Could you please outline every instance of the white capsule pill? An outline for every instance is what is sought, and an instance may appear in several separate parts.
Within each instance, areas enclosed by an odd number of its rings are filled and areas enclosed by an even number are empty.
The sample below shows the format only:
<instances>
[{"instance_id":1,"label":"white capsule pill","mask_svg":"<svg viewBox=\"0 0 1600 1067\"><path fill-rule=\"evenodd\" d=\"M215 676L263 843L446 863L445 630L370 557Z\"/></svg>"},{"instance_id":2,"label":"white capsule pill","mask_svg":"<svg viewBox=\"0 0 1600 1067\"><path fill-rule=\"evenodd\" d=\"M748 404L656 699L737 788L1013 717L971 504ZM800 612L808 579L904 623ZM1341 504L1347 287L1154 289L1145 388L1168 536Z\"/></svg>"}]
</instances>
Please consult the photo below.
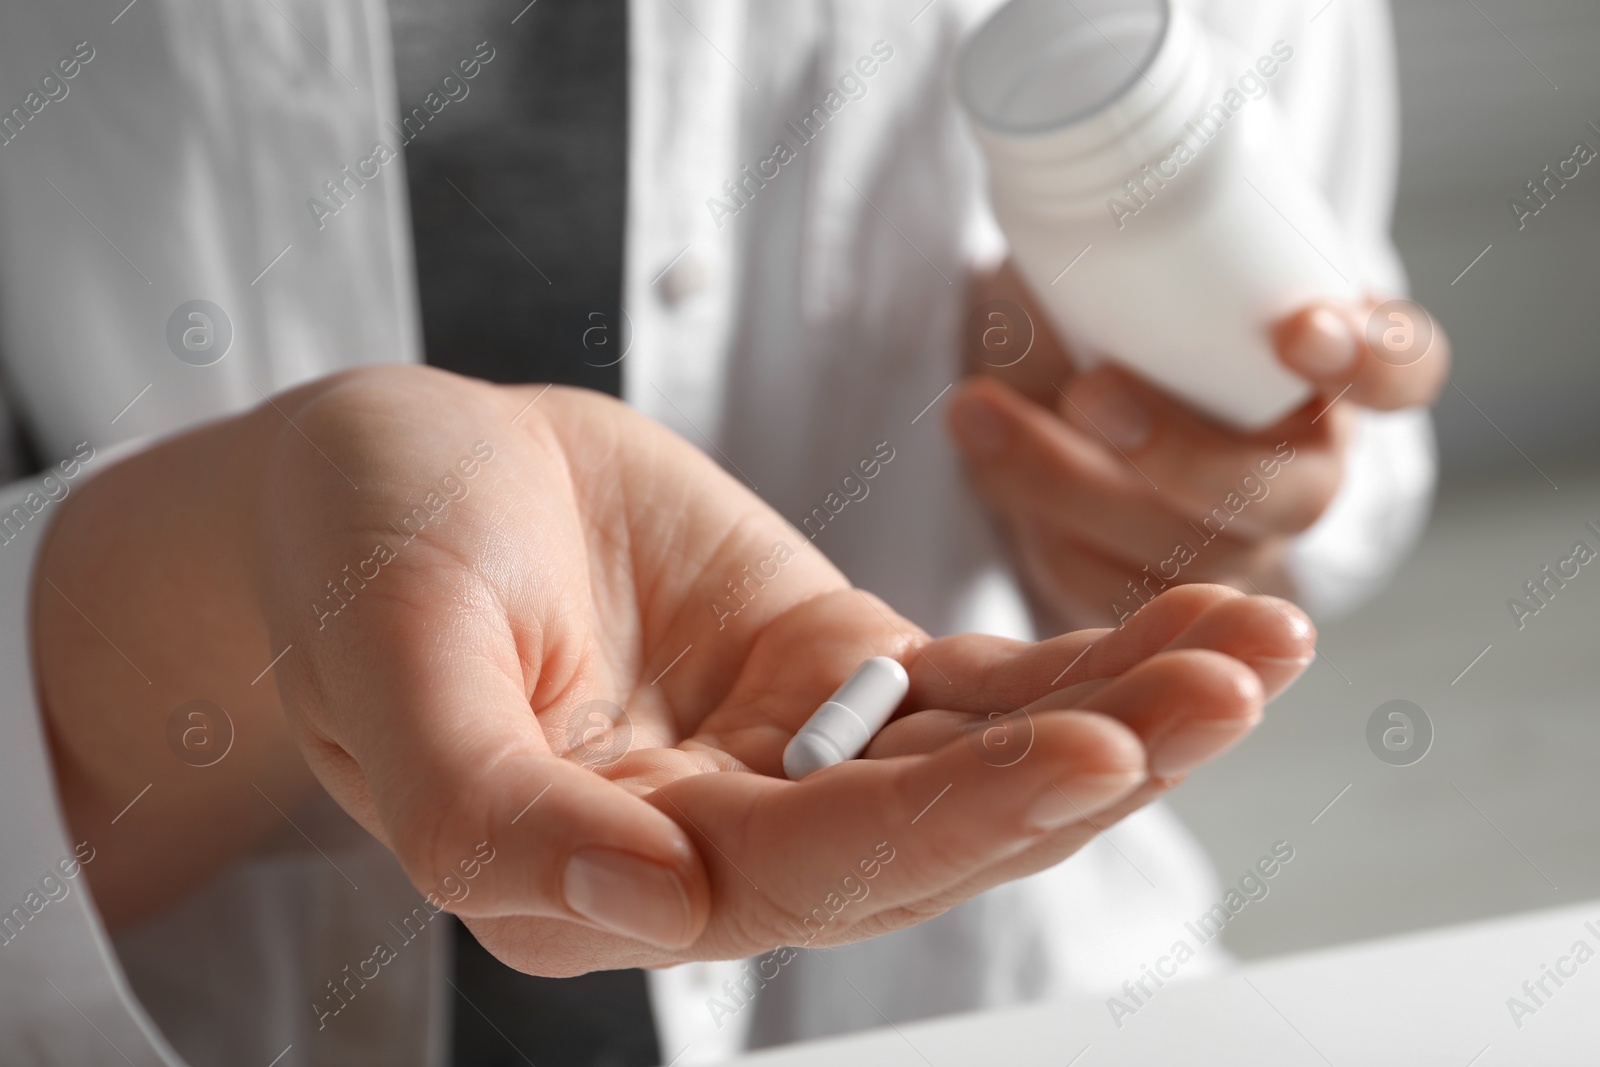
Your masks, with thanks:
<instances>
[{"instance_id":1,"label":"white capsule pill","mask_svg":"<svg viewBox=\"0 0 1600 1067\"><path fill-rule=\"evenodd\" d=\"M889 657L877 656L866 660L807 721L786 747L783 759L784 772L792 780L798 780L817 770L856 758L865 749L875 733L887 722L909 690L909 676L902 665Z\"/></svg>"}]
</instances>

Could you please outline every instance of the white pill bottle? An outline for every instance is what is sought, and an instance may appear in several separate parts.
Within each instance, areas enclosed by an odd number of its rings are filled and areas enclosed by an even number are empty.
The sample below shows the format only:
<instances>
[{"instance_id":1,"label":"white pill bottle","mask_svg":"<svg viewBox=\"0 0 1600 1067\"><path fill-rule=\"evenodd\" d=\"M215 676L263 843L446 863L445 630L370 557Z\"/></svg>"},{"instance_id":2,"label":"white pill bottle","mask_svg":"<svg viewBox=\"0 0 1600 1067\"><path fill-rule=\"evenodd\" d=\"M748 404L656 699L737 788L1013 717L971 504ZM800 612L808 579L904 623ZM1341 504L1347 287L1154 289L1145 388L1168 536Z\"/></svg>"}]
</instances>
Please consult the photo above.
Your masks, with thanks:
<instances>
[{"instance_id":1,"label":"white pill bottle","mask_svg":"<svg viewBox=\"0 0 1600 1067\"><path fill-rule=\"evenodd\" d=\"M1298 168L1268 86L1293 57L1293 42L1277 41L1259 57L1241 55L1213 36L1182 0L1010 0L964 44L958 66L959 92L987 161L990 201L1019 268L1081 363L1117 360L1203 412L1241 431L1260 429L1289 413L1311 395L1307 383L1283 367L1274 353L1271 325L1318 298L1355 299L1360 293L1339 227L1321 194Z\"/></svg>"}]
</instances>

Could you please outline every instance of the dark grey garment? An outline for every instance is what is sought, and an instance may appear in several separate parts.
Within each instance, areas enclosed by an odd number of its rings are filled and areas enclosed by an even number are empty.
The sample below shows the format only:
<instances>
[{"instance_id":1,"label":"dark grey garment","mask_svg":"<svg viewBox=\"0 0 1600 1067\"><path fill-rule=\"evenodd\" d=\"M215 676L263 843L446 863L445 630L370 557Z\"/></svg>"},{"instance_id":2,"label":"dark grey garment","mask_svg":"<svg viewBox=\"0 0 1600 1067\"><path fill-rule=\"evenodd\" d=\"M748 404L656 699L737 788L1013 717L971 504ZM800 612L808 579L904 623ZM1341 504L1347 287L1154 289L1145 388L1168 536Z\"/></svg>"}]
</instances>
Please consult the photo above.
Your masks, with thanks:
<instances>
[{"instance_id":1,"label":"dark grey garment","mask_svg":"<svg viewBox=\"0 0 1600 1067\"><path fill-rule=\"evenodd\" d=\"M626 167L626 0L538 0L519 12L520 0L391 0L401 124L395 138L404 142L427 361L460 373L505 383L547 381L620 393L619 322ZM457 921L453 986L452 1063L461 1067L650 1067L661 1062L642 970L601 972L567 980L525 976L496 961Z\"/></svg>"},{"instance_id":2,"label":"dark grey garment","mask_svg":"<svg viewBox=\"0 0 1600 1067\"><path fill-rule=\"evenodd\" d=\"M651 1017L644 972L636 969L596 972L573 978L557 979L524 975L500 963L477 943L465 926L455 921L456 935L453 993L452 1064L456 1067L566 1067L655 1067L662 1062Z\"/></svg>"},{"instance_id":3,"label":"dark grey garment","mask_svg":"<svg viewBox=\"0 0 1600 1067\"><path fill-rule=\"evenodd\" d=\"M401 124L395 139L404 141L427 361L452 370L498 382L552 381L619 393L620 304L627 145L626 0L494 0L390 0Z\"/></svg>"}]
</instances>

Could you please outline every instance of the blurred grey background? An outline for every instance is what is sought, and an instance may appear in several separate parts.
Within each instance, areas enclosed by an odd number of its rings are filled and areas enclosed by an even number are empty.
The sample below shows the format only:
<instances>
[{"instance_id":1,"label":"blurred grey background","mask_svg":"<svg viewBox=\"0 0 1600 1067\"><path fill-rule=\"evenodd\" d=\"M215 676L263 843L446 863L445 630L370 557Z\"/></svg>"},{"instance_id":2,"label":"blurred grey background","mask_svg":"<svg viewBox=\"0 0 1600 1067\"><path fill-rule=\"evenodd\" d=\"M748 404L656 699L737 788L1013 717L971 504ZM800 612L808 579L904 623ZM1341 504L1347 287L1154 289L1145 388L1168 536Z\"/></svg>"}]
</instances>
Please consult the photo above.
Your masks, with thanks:
<instances>
[{"instance_id":1,"label":"blurred grey background","mask_svg":"<svg viewBox=\"0 0 1600 1067\"><path fill-rule=\"evenodd\" d=\"M1404 158L1396 234L1417 298L1443 322L1455 344L1457 368L1436 413L1443 466L1443 490L1426 538L1385 594L1352 617L1322 626L1322 657L1297 687L1273 705L1256 736L1173 795L1172 806L1203 841L1225 879L1239 874L1276 839L1288 839L1298 851L1264 902L1248 907L1227 930L1227 943L1239 955L1253 958L1600 897L1600 559L1584 568L1520 629L1507 602L1544 568L1569 557L1579 538L1600 551L1600 487L1600 292L1600 159L1590 164L1520 231L1507 201L1584 141L1600 150L1600 68L1600 5L1591 0L1394 0L1404 111ZM1424 709L1437 731L1431 752L1413 767L1387 766L1368 751L1364 728L1374 708L1400 697Z\"/></svg>"}]
</instances>

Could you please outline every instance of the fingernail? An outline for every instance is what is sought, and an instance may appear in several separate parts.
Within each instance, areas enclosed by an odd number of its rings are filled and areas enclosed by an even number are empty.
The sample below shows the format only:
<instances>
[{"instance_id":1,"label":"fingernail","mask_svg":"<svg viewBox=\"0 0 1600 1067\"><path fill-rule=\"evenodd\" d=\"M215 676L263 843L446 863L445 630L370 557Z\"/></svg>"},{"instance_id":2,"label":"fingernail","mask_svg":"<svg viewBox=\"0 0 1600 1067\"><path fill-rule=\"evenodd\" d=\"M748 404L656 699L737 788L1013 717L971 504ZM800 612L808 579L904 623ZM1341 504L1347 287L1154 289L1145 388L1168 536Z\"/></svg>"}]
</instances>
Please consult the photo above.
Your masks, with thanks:
<instances>
[{"instance_id":1,"label":"fingernail","mask_svg":"<svg viewBox=\"0 0 1600 1067\"><path fill-rule=\"evenodd\" d=\"M1139 448L1148 440L1151 432L1151 416L1147 404L1123 382L1105 379L1095 380L1087 380L1075 391L1068 408L1089 425L1079 427L1104 438L1117 448L1127 451Z\"/></svg>"},{"instance_id":2,"label":"fingernail","mask_svg":"<svg viewBox=\"0 0 1600 1067\"><path fill-rule=\"evenodd\" d=\"M1127 794L1145 778L1144 773L1131 771L1109 774L1075 776L1060 785L1053 783L1044 790L1029 810L1025 820L1031 828L1043 831L1053 831L1083 820L1113 801Z\"/></svg>"},{"instance_id":3,"label":"fingernail","mask_svg":"<svg viewBox=\"0 0 1600 1067\"><path fill-rule=\"evenodd\" d=\"M1299 334L1284 352L1285 361L1293 368L1315 378L1332 377L1349 370L1354 363L1358 353L1357 339L1345 319L1328 309L1322 307L1311 314Z\"/></svg>"},{"instance_id":4,"label":"fingernail","mask_svg":"<svg viewBox=\"0 0 1600 1067\"><path fill-rule=\"evenodd\" d=\"M1290 601L1274 597L1273 600L1280 611L1290 623L1296 637L1310 646L1314 646L1316 638L1316 628L1308 615L1297 605ZM1307 656L1314 656L1314 650L1308 647Z\"/></svg>"},{"instance_id":5,"label":"fingernail","mask_svg":"<svg viewBox=\"0 0 1600 1067\"><path fill-rule=\"evenodd\" d=\"M1246 657L1244 661L1256 674L1261 682L1264 694L1269 700L1279 694L1297 679L1314 660L1314 656L1298 657L1261 657Z\"/></svg>"},{"instance_id":6,"label":"fingernail","mask_svg":"<svg viewBox=\"0 0 1600 1067\"><path fill-rule=\"evenodd\" d=\"M586 848L575 852L568 862L563 877L563 893L567 906L585 919L613 933L665 947L681 946L690 939L692 918L687 892L680 879L666 868L633 855L605 848Z\"/></svg>"},{"instance_id":7,"label":"fingernail","mask_svg":"<svg viewBox=\"0 0 1600 1067\"><path fill-rule=\"evenodd\" d=\"M1304 669L1314 662L1314 654L1301 657L1271 657L1265 656L1247 657L1247 662L1251 665L1286 670L1290 669L1299 670Z\"/></svg>"},{"instance_id":8,"label":"fingernail","mask_svg":"<svg viewBox=\"0 0 1600 1067\"><path fill-rule=\"evenodd\" d=\"M1184 774L1221 753L1249 732L1249 726L1237 720L1198 720L1181 725L1158 744L1150 754L1150 768L1153 775L1164 778L1176 777Z\"/></svg>"},{"instance_id":9,"label":"fingernail","mask_svg":"<svg viewBox=\"0 0 1600 1067\"><path fill-rule=\"evenodd\" d=\"M973 457L983 459L993 458L1003 452L1009 442L1010 430L1003 416L985 401L967 398L954 407L951 418L953 430L960 444Z\"/></svg>"}]
</instances>

